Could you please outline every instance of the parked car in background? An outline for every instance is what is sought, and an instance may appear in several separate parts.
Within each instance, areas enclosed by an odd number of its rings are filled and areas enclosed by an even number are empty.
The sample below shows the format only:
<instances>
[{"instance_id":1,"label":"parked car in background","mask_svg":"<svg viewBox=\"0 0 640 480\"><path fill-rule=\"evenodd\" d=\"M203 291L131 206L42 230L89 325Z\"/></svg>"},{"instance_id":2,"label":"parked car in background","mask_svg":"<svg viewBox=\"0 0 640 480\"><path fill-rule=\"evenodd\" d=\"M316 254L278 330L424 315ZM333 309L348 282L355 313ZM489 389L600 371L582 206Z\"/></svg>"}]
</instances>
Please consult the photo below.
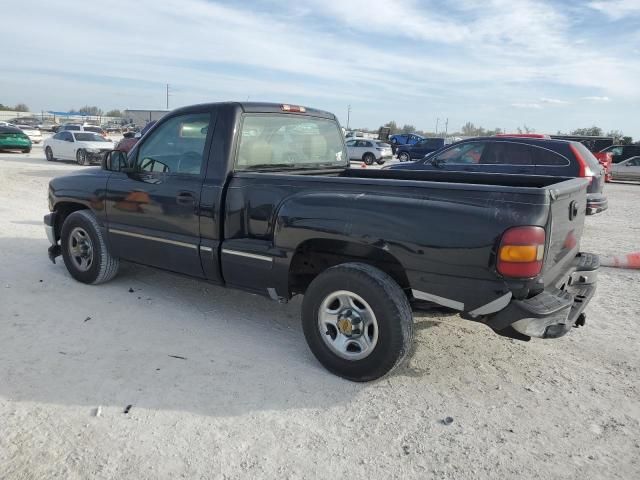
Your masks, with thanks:
<instances>
[{"instance_id":1,"label":"parked car in background","mask_svg":"<svg viewBox=\"0 0 640 480\"><path fill-rule=\"evenodd\" d=\"M44 141L43 147L47 161L52 161L57 159L68 160L74 160L80 165L88 165L92 163L100 163L105 153L113 149L113 143L100 135L87 131L61 131Z\"/></svg>"},{"instance_id":2,"label":"parked car in background","mask_svg":"<svg viewBox=\"0 0 640 480\"><path fill-rule=\"evenodd\" d=\"M4 125L0 125L0 150L19 150L25 153L29 153L32 147L32 143L28 136L20 129L14 126Z\"/></svg>"},{"instance_id":3,"label":"parked car in background","mask_svg":"<svg viewBox=\"0 0 640 480\"><path fill-rule=\"evenodd\" d=\"M425 138L420 135L410 133L408 134L394 134L389 137L389 143L391 144L394 155L397 151L397 147L401 145L412 145Z\"/></svg>"},{"instance_id":4,"label":"parked car in background","mask_svg":"<svg viewBox=\"0 0 640 480\"><path fill-rule=\"evenodd\" d=\"M42 124L42 120L35 117L14 117L16 118L9 119L8 122L17 125L27 125L33 128L40 129Z\"/></svg>"},{"instance_id":5,"label":"parked car in background","mask_svg":"<svg viewBox=\"0 0 640 480\"><path fill-rule=\"evenodd\" d=\"M60 127L59 131L80 131L91 132L99 135L105 138L108 136L105 130L98 126L92 125L70 124L66 124Z\"/></svg>"},{"instance_id":6,"label":"parked car in background","mask_svg":"<svg viewBox=\"0 0 640 480\"><path fill-rule=\"evenodd\" d=\"M621 162L613 164L611 171L612 180L640 181L640 156L636 156L627 159Z\"/></svg>"},{"instance_id":7,"label":"parked car in background","mask_svg":"<svg viewBox=\"0 0 640 480\"><path fill-rule=\"evenodd\" d=\"M125 132L122 139L116 144L115 150L121 151L127 153L134 147L140 137L132 132Z\"/></svg>"},{"instance_id":8,"label":"parked car in background","mask_svg":"<svg viewBox=\"0 0 640 480\"><path fill-rule=\"evenodd\" d=\"M371 165L375 162L381 165L385 163L386 160L390 160L393 156L392 150L389 144L375 140L363 139L352 139L346 141L346 146L350 161L351 160L363 161L367 165Z\"/></svg>"},{"instance_id":9,"label":"parked car in background","mask_svg":"<svg viewBox=\"0 0 640 480\"><path fill-rule=\"evenodd\" d=\"M147 123L143 129L139 132L134 132L130 131L123 133L123 138L117 144L115 148L117 150L125 152L129 152L142 136L144 136L158 121L154 120Z\"/></svg>"},{"instance_id":10,"label":"parked car in background","mask_svg":"<svg viewBox=\"0 0 640 480\"><path fill-rule=\"evenodd\" d=\"M8 122L4 121L0 121L0 126L15 127L17 128L15 124Z\"/></svg>"},{"instance_id":11,"label":"parked car in background","mask_svg":"<svg viewBox=\"0 0 640 480\"><path fill-rule=\"evenodd\" d=\"M630 145L614 145L607 148L601 150L602 153L607 152L611 153L612 157L612 161L614 164L619 163L631 157L640 156L640 144L634 144Z\"/></svg>"},{"instance_id":12,"label":"parked car in background","mask_svg":"<svg viewBox=\"0 0 640 480\"><path fill-rule=\"evenodd\" d=\"M548 138L513 136L494 136L492 137L478 137L460 141L427 156L419 161L385 167L389 169L421 170L531 175L559 177L581 177L589 179L587 202L587 214L594 214L606 210L608 206L607 198L602 193L605 180L604 169L590 151L582 143Z\"/></svg>"},{"instance_id":13,"label":"parked car in background","mask_svg":"<svg viewBox=\"0 0 640 480\"><path fill-rule=\"evenodd\" d=\"M396 154L399 160L403 162L421 158L444 147L446 141L442 138L424 138L411 145L401 145L396 148Z\"/></svg>"},{"instance_id":14,"label":"parked car in background","mask_svg":"<svg viewBox=\"0 0 640 480\"><path fill-rule=\"evenodd\" d=\"M39 144L43 140L42 134L40 130L29 125L17 124L16 126L26 134L30 139L33 144Z\"/></svg>"},{"instance_id":15,"label":"parked car in background","mask_svg":"<svg viewBox=\"0 0 640 480\"><path fill-rule=\"evenodd\" d=\"M40 130L42 131L46 131L55 132L59 126L58 124L50 120L43 120L40 126Z\"/></svg>"}]
</instances>

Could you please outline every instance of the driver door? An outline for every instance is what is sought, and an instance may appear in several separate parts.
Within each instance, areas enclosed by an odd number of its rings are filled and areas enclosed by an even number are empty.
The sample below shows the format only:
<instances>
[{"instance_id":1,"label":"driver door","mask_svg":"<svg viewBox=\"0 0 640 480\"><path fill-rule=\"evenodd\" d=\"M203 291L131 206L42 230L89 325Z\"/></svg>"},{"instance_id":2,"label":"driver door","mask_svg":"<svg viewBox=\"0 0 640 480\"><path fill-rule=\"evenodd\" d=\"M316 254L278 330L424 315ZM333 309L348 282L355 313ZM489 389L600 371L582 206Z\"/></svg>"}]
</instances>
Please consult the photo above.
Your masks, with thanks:
<instances>
[{"instance_id":1,"label":"driver door","mask_svg":"<svg viewBox=\"0 0 640 480\"><path fill-rule=\"evenodd\" d=\"M109 240L116 256L132 261L194 276L204 277L199 255L200 235L199 209L201 193L213 128L211 128L213 115L209 110L172 116L165 119L131 151L128 161L132 171L113 173L108 180L106 202Z\"/></svg>"}]
</instances>

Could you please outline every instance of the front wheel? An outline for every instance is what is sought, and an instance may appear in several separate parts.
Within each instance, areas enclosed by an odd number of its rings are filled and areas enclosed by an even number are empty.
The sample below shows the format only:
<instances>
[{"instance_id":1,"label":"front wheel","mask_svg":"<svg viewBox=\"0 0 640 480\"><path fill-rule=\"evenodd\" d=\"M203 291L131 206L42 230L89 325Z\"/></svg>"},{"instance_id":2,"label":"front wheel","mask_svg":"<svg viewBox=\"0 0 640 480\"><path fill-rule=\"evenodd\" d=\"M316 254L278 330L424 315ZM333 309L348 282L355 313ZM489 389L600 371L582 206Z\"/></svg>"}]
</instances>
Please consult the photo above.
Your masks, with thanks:
<instances>
[{"instance_id":1,"label":"front wheel","mask_svg":"<svg viewBox=\"0 0 640 480\"><path fill-rule=\"evenodd\" d=\"M309 286L304 296L302 311L302 319L304 334L310 349L321 364L332 373L353 381L370 381L383 376L401 364L410 350L413 337L413 325L412 312L407 297L400 287L389 275L370 265L358 263L346 263L331 268L318 275Z\"/></svg>"},{"instance_id":2,"label":"front wheel","mask_svg":"<svg viewBox=\"0 0 640 480\"><path fill-rule=\"evenodd\" d=\"M406 152L401 152L398 157L400 162L407 162L411 160L410 155Z\"/></svg>"},{"instance_id":3,"label":"front wheel","mask_svg":"<svg viewBox=\"0 0 640 480\"><path fill-rule=\"evenodd\" d=\"M27 154L31 152L31 148L26 148L28 149L24 149L23 152L23 153Z\"/></svg>"},{"instance_id":4,"label":"front wheel","mask_svg":"<svg viewBox=\"0 0 640 480\"><path fill-rule=\"evenodd\" d=\"M48 145L45 149L45 154L47 161L54 161L55 159L53 155L52 150Z\"/></svg>"},{"instance_id":5,"label":"front wheel","mask_svg":"<svg viewBox=\"0 0 640 480\"><path fill-rule=\"evenodd\" d=\"M72 277L81 282L89 284L96 284L103 283L113 278L117 273L119 266L119 260L111 255L96 219L94 215L88 210L80 210L69 215L64 222L61 233L61 248L65 265Z\"/></svg>"},{"instance_id":6,"label":"front wheel","mask_svg":"<svg viewBox=\"0 0 640 480\"><path fill-rule=\"evenodd\" d=\"M88 159L86 151L85 151L81 149L77 151L76 156L77 163L80 165L88 165Z\"/></svg>"}]
</instances>

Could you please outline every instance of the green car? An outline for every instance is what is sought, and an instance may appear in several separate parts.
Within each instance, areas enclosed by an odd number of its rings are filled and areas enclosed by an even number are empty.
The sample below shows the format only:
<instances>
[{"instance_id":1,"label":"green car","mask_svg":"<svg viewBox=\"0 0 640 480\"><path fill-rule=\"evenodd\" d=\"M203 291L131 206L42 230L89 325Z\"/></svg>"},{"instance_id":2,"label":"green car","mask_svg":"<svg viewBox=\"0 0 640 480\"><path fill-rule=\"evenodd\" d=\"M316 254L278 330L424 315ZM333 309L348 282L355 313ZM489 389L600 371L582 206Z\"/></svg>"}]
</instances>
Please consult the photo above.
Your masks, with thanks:
<instances>
[{"instance_id":1,"label":"green car","mask_svg":"<svg viewBox=\"0 0 640 480\"><path fill-rule=\"evenodd\" d=\"M32 143L28 136L24 133L19 128L7 126L0 126L0 150L20 150L25 153L29 153L32 147Z\"/></svg>"}]
</instances>

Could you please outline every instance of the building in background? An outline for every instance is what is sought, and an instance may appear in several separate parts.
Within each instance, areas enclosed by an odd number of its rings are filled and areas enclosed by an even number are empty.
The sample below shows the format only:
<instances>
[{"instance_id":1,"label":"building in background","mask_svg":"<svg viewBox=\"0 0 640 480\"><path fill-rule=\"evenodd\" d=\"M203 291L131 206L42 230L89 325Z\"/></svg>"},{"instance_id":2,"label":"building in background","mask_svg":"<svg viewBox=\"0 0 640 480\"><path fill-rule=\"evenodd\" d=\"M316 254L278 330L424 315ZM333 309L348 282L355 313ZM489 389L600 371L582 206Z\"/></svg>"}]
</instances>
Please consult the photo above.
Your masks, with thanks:
<instances>
[{"instance_id":1,"label":"building in background","mask_svg":"<svg viewBox=\"0 0 640 480\"><path fill-rule=\"evenodd\" d=\"M126 109L123 113L123 118L131 123L139 126L143 126L152 121L156 121L163 117L170 110L154 110L132 109Z\"/></svg>"}]
</instances>

